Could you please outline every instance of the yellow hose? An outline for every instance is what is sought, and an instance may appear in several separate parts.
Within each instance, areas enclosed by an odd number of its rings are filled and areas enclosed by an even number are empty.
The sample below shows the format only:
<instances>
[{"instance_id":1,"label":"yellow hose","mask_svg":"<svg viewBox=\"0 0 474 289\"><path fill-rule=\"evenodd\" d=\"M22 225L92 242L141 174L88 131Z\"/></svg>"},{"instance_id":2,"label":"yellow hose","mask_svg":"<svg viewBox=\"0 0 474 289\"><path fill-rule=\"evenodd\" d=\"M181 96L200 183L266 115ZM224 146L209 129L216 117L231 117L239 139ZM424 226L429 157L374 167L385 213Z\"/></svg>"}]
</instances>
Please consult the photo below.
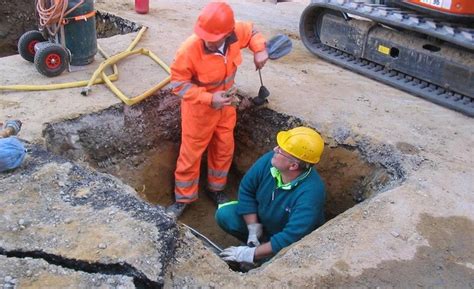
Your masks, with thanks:
<instances>
[{"instance_id":1,"label":"yellow hose","mask_svg":"<svg viewBox=\"0 0 474 289\"><path fill-rule=\"evenodd\" d=\"M105 83L110 89L118 97L127 105L133 105L147 98L170 82L171 77L169 76L156 85L137 96L129 98L122 93L112 82L118 79L118 69L116 65L117 62L131 55L138 54L142 54L150 57L157 63L170 75L170 68L158 57L148 49L142 48L133 50L148 27L142 27L138 34L126 50L111 57L109 57L99 46L98 48L100 53L106 58L93 73L92 77L88 80L58 84L40 85L18 85L0 86L0 90L13 90L30 91L51 90L78 87L86 86L82 89L81 94L86 95L90 92L92 85L101 83ZM112 64L113 74L107 76L104 71Z\"/></svg>"},{"instance_id":2,"label":"yellow hose","mask_svg":"<svg viewBox=\"0 0 474 289\"><path fill-rule=\"evenodd\" d=\"M136 37L135 38L126 50L129 51L131 51L137 44L143 35L147 28L146 26L143 26L140 30Z\"/></svg>"},{"instance_id":3,"label":"yellow hose","mask_svg":"<svg viewBox=\"0 0 474 289\"><path fill-rule=\"evenodd\" d=\"M95 73L100 74L105 83L124 103L128 105L132 105L137 103L143 100L152 95L152 94L166 85L170 82L171 77L169 76L156 85L137 96L130 98L126 96L108 79L103 70L107 68L108 65L111 65L131 55L140 54L148 56L160 65L166 72L170 73L170 68L163 62L154 54L150 50L143 48L133 50L129 51L125 51L114 56L107 60L102 63L103 65L97 69Z\"/></svg>"},{"instance_id":4,"label":"yellow hose","mask_svg":"<svg viewBox=\"0 0 474 289\"><path fill-rule=\"evenodd\" d=\"M0 90L23 91L41 91L61 89L69 88L82 87L88 84L88 83L87 79L83 81L72 82L66 83L57 84L39 85L18 85L0 86ZM108 76L112 82L118 79L119 78L115 75L110 75L112 76ZM93 84L98 84L103 83L105 82L101 79L97 79Z\"/></svg>"},{"instance_id":5,"label":"yellow hose","mask_svg":"<svg viewBox=\"0 0 474 289\"><path fill-rule=\"evenodd\" d=\"M71 82L65 83L56 84L36 85L16 85L0 86L0 90L23 91L41 91L61 89L70 88L81 87L86 86L89 82L87 79L82 81ZM115 64L113 67L113 74L107 76L110 81L116 81L118 78L118 69ZM103 50L99 45L98 50L105 59L108 59L109 57ZM104 83L104 79L96 79L93 84L97 84Z\"/></svg>"},{"instance_id":6,"label":"yellow hose","mask_svg":"<svg viewBox=\"0 0 474 289\"><path fill-rule=\"evenodd\" d=\"M88 95L91 90L91 86L95 83L101 74L102 70L109 64L105 63L111 58L107 58L107 60L101 63L97 69L94 72L92 76L86 86L82 89L81 94L85 96ZM147 27L143 26L135 38L126 50L125 50L119 54L112 56L120 59L123 58L122 56L133 49L141 38L144 33L147 29Z\"/></svg>"},{"instance_id":7,"label":"yellow hose","mask_svg":"<svg viewBox=\"0 0 474 289\"><path fill-rule=\"evenodd\" d=\"M151 96L153 93L162 88L170 82L171 77L169 76L156 85L137 96L130 98L124 95L122 91L112 83L109 78L105 75L104 71L109 65L114 65L121 60L131 55L140 54L148 56L157 63L169 74L171 72L169 67L164 62L148 49L142 48L132 50L136 45L148 27L142 27L134 41L129 46L126 50L111 57L101 63L94 73L86 87L82 88L81 95L87 95L91 91L91 87L100 77L115 95L127 105L133 105Z\"/></svg>"}]
</instances>

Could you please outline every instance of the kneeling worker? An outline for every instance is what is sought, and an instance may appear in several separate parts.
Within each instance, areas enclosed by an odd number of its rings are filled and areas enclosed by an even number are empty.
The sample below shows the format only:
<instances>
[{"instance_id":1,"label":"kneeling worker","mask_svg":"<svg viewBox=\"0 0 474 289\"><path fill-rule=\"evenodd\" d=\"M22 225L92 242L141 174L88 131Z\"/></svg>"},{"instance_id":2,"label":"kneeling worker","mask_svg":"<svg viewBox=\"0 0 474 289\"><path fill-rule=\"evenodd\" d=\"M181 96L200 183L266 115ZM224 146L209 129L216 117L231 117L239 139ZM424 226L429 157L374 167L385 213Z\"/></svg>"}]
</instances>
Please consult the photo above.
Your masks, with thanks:
<instances>
[{"instance_id":1,"label":"kneeling worker","mask_svg":"<svg viewBox=\"0 0 474 289\"><path fill-rule=\"evenodd\" d=\"M221 256L227 261L249 263L275 255L279 251L302 238L324 223L324 212L325 194L324 185L313 165L319 162L324 146L324 142L320 135L312 129L305 127L299 127L286 131L280 131L277 136L277 146L257 160L245 175L240 183L238 201L230 202L220 205L216 213L216 220L221 228L247 244L247 246L230 247L222 251Z\"/></svg>"}]
</instances>

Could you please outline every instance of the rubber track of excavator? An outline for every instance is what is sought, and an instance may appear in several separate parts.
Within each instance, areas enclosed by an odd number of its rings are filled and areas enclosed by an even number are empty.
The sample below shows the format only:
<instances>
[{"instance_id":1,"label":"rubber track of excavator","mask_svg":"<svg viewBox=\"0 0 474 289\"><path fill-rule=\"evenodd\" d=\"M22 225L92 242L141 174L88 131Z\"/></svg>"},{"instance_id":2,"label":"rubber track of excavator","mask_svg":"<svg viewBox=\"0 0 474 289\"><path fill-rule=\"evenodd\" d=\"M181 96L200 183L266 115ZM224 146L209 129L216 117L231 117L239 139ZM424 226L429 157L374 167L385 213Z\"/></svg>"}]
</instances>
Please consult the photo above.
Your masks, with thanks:
<instances>
[{"instance_id":1,"label":"rubber track of excavator","mask_svg":"<svg viewBox=\"0 0 474 289\"><path fill-rule=\"evenodd\" d=\"M419 79L395 70L387 69L383 66L371 61L361 59L339 50L320 43L304 43L311 46L310 51L325 59L348 69L393 86L469 116L474 118L474 99L468 96L447 90L442 87ZM399 27L432 36L474 51L474 28L454 26L416 13L412 11L407 11L397 8L381 5L339 0L313 0L310 6L317 6L359 16L394 27ZM300 22L300 33L303 34L303 29Z\"/></svg>"}]
</instances>

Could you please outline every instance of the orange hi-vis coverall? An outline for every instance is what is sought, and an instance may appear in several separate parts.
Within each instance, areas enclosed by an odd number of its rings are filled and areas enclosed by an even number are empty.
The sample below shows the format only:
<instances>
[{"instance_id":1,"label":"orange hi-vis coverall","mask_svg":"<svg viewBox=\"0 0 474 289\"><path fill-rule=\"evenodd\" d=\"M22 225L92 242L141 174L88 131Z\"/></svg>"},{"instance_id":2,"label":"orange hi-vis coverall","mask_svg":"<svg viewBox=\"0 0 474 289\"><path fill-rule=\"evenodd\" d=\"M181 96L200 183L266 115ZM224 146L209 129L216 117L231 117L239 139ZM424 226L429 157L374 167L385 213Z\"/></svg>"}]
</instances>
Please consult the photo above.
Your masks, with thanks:
<instances>
[{"instance_id":1,"label":"orange hi-vis coverall","mask_svg":"<svg viewBox=\"0 0 474 289\"><path fill-rule=\"evenodd\" d=\"M234 149L234 139L233 132L236 122L236 108L232 106L225 106L221 109L215 109L211 107L213 93L218 91L227 90L233 86L237 67L242 63L241 49L247 47L255 53L265 49L265 38L253 29L252 23L246 22L236 22L234 31L226 40L224 48L224 55L218 52L212 52L207 49L203 40L194 34L187 39L180 47L171 66L171 86L175 94L181 97L182 137L175 175L175 197L177 202L189 203L195 201L198 197L198 188L201 158L207 147L208 151L208 190L213 191L222 191L226 185L228 172L232 161Z\"/></svg>"}]
</instances>

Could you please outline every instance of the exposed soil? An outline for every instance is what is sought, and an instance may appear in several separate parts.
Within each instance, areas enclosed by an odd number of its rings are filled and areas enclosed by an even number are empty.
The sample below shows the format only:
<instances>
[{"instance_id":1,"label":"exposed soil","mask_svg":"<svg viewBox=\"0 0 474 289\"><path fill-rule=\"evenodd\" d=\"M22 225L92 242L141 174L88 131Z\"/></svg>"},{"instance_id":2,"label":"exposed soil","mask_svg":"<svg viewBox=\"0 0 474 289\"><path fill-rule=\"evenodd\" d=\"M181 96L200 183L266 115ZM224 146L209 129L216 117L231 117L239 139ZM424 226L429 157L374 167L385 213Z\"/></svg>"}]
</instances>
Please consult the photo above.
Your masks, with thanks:
<instances>
[{"instance_id":1,"label":"exposed soil","mask_svg":"<svg viewBox=\"0 0 474 289\"><path fill-rule=\"evenodd\" d=\"M17 44L18 40L24 32L37 29L35 13L35 1L0 1L1 8L0 11L0 57L2 57L18 53L17 48Z\"/></svg>"},{"instance_id":2,"label":"exposed soil","mask_svg":"<svg viewBox=\"0 0 474 289\"><path fill-rule=\"evenodd\" d=\"M132 156L108 167L101 168L101 170L114 175L118 177L128 184L135 188L141 197L153 204L165 207L171 205L174 201L174 171L179 147L173 143L162 143L157 149L146 152L143 154ZM206 195L203 189L205 188L205 166L203 166L201 177L202 183L200 187L199 200L188 207L179 220L183 223L199 231L222 248L240 244L240 242L220 229L217 225L214 218L215 205ZM239 178L232 173L229 177L229 183L226 190L230 198L236 199Z\"/></svg>"},{"instance_id":3,"label":"exposed soil","mask_svg":"<svg viewBox=\"0 0 474 289\"><path fill-rule=\"evenodd\" d=\"M165 90L164 92L136 106L124 109L120 107L111 108L99 113L84 116L64 122L48 124L44 132L47 147L52 151L75 160L88 163L100 171L114 175L133 187L141 197L153 204L165 207L174 202L174 171L179 148L179 137L173 133L179 125L178 104L176 97ZM366 162L354 142L349 146L328 146L317 168L325 181L327 193L326 219L331 219L360 202L379 192L385 187L397 183L399 176L383 168L378 159L371 163ZM231 199L237 199L237 195L240 179L257 158L274 147L276 143L274 137L278 130L304 124L301 120L278 113L265 108L253 107L239 115L236 131L236 152L226 191ZM196 229L222 247L239 244L233 237L224 233L216 224L214 218L215 206L205 194L206 182L206 159L204 155L202 163L200 190L200 199L192 204L185 212L180 221Z\"/></svg>"}]
</instances>

